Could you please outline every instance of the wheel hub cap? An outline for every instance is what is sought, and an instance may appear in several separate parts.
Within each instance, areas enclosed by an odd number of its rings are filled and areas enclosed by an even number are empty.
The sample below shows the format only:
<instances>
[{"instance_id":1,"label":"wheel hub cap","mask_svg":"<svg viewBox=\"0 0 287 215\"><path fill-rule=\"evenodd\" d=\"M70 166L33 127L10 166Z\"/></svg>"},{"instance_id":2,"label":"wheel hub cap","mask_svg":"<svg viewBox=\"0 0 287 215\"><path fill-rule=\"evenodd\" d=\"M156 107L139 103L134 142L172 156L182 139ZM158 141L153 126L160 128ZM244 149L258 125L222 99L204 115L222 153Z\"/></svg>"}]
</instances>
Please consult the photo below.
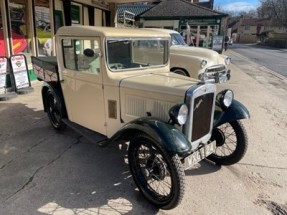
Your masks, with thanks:
<instances>
[{"instance_id":1,"label":"wheel hub cap","mask_svg":"<svg viewBox=\"0 0 287 215\"><path fill-rule=\"evenodd\" d=\"M219 129L217 129L217 128L213 130L211 140L215 140L216 142L216 146L218 147L222 146L225 142L225 137L224 132Z\"/></svg>"},{"instance_id":2,"label":"wheel hub cap","mask_svg":"<svg viewBox=\"0 0 287 215\"><path fill-rule=\"evenodd\" d=\"M149 175L154 179L159 181L160 180L164 180L166 173L165 165L163 163L159 158L154 158L150 157L147 162L147 169L149 173L148 175Z\"/></svg>"}]
</instances>

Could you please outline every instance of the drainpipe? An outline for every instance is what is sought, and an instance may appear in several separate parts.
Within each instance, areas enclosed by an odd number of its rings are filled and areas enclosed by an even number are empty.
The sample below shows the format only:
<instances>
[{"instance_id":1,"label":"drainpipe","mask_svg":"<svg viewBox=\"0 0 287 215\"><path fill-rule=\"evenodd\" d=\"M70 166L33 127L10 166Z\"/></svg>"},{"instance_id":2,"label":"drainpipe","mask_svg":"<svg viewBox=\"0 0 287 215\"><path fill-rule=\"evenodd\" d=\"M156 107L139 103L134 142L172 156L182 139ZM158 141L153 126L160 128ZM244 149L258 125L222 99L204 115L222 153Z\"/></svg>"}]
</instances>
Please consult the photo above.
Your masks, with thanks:
<instances>
[{"instance_id":1,"label":"drainpipe","mask_svg":"<svg viewBox=\"0 0 287 215\"><path fill-rule=\"evenodd\" d=\"M197 30L196 43L196 47L199 47L200 31L200 25L197 26Z\"/></svg>"},{"instance_id":2,"label":"drainpipe","mask_svg":"<svg viewBox=\"0 0 287 215\"><path fill-rule=\"evenodd\" d=\"M51 0L49 1L50 15L51 31L52 49L52 53L51 53L54 57L56 54L56 43L55 39L56 29L57 31L56 27L55 12L55 0Z\"/></svg>"},{"instance_id":3,"label":"drainpipe","mask_svg":"<svg viewBox=\"0 0 287 215\"><path fill-rule=\"evenodd\" d=\"M69 0L63 0L63 6L64 14L65 22L65 26L70 26L72 25L71 16L71 1Z\"/></svg>"},{"instance_id":4,"label":"drainpipe","mask_svg":"<svg viewBox=\"0 0 287 215\"><path fill-rule=\"evenodd\" d=\"M29 17L30 23L29 28L29 30L31 33L30 37L32 42L31 44L33 46L31 47L33 55L38 56L38 50L36 45L38 41L37 40L36 26L35 15L35 0L32 0L28 1L28 11L30 16Z\"/></svg>"}]
</instances>

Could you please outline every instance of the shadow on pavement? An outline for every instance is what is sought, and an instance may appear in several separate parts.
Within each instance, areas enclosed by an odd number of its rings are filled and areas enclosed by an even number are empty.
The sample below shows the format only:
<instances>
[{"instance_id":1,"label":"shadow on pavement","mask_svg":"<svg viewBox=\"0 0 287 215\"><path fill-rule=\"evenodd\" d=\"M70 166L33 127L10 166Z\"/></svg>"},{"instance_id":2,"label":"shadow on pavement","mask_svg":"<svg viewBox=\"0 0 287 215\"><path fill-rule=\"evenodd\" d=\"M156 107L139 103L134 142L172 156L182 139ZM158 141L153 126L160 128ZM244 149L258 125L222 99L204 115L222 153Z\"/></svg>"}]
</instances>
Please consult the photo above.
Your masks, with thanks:
<instances>
[{"instance_id":1,"label":"shadow on pavement","mask_svg":"<svg viewBox=\"0 0 287 215\"><path fill-rule=\"evenodd\" d=\"M46 115L42 110L36 111L20 103L5 103L0 105L1 134L0 139L0 186L1 194L0 214L96 214L156 214L159 210L145 200L136 188L127 164L126 148L116 144L107 148L101 148L90 143L68 127L63 133L56 132L51 126Z\"/></svg>"},{"instance_id":2,"label":"shadow on pavement","mask_svg":"<svg viewBox=\"0 0 287 215\"><path fill-rule=\"evenodd\" d=\"M186 176L190 176L203 175L211 174L220 170L221 168L221 166L215 164L210 161L206 160L204 160L199 163L200 164L195 165L195 167L189 170L186 170L185 172Z\"/></svg>"}]
</instances>

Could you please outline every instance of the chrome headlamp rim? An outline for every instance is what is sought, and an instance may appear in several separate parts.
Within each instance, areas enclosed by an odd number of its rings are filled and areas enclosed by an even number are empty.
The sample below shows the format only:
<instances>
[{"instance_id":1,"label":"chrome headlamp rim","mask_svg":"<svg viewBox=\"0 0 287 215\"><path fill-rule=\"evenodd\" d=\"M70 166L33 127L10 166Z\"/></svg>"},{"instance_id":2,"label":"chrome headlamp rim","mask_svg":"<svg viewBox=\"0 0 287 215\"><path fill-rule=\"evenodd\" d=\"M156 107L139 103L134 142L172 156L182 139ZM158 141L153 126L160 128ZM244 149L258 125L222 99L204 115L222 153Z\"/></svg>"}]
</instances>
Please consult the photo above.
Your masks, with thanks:
<instances>
[{"instance_id":1,"label":"chrome headlamp rim","mask_svg":"<svg viewBox=\"0 0 287 215\"><path fill-rule=\"evenodd\" d=\"M226 109L230 107L232 103L234 98L234 94L232 90L228 89L224 90L217 94L217 100L218 100L220 104L223 109Z\"/></svg>"},{"instance_id":2,"label":"chrome headlamp rim","mask_svg":"<svg viewBox=\"0 0 287 215\"><path fill-rule=\"evenodd\" d=\"M225 65L229 65L231 62L231 57L227 56L226 56L224 60L225 61Z\"/></svg>"},{"instance_id":3,"label":"chrome headlamp rim","mask_svg":"<svg viewBox=\"0 0 287 215\"><path fill-rule=\"evenodd\" d=\"M207 75L206 71L198 75L198 79L204 82L205 81L208 79L207 76Z\"/></svg>"},{"instance_id":4,"label":"chrome headlamp rim","mask_svg":"<svg viewBox=\"0 0 287 215\"><path fill-rule=\"evenodd\" d=\"M203 68L207 65L207 61L206 60L202 60L200 63L200 67Z\"/></svg>"},{"instance_id":5,"label":"chrome headlamp rim","mask_svg":"<svg viewBox=\"0 0 287 215\"><path fill-rule=\"evenodd\" d=\"M186 122L188 118L188 109L187 105L183 103L184 104L178 104L170 108L169 113L170 118L173 124L184 125Z\"/></svg>"}]
</instances>

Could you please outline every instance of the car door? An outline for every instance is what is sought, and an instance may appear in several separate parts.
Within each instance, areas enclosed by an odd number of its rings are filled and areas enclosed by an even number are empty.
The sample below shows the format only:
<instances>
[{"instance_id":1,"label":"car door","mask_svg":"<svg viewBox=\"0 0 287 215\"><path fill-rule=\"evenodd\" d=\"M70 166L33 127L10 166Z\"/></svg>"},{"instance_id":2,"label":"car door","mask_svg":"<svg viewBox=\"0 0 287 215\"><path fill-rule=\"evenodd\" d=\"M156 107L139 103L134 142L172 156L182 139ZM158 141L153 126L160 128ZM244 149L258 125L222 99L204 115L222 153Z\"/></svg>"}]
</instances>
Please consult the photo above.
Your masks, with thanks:
<instances>
[{"instance_id":1,"label":"car door","mask_svg":"<svg viewBox=\"0 0 287 215\"><path fill-rule=\"evenodd\" d=\"M61 84L68 114L69 120L90 129L105 135L106 134L105 119L105 113L102 81L103 77L101 70L101 57L99 53L101 52L99 38L94 39L67 39L62 41L63 63L64 67L61 72L62 76L62 82Z\"/></svg>"}]
</instances>

